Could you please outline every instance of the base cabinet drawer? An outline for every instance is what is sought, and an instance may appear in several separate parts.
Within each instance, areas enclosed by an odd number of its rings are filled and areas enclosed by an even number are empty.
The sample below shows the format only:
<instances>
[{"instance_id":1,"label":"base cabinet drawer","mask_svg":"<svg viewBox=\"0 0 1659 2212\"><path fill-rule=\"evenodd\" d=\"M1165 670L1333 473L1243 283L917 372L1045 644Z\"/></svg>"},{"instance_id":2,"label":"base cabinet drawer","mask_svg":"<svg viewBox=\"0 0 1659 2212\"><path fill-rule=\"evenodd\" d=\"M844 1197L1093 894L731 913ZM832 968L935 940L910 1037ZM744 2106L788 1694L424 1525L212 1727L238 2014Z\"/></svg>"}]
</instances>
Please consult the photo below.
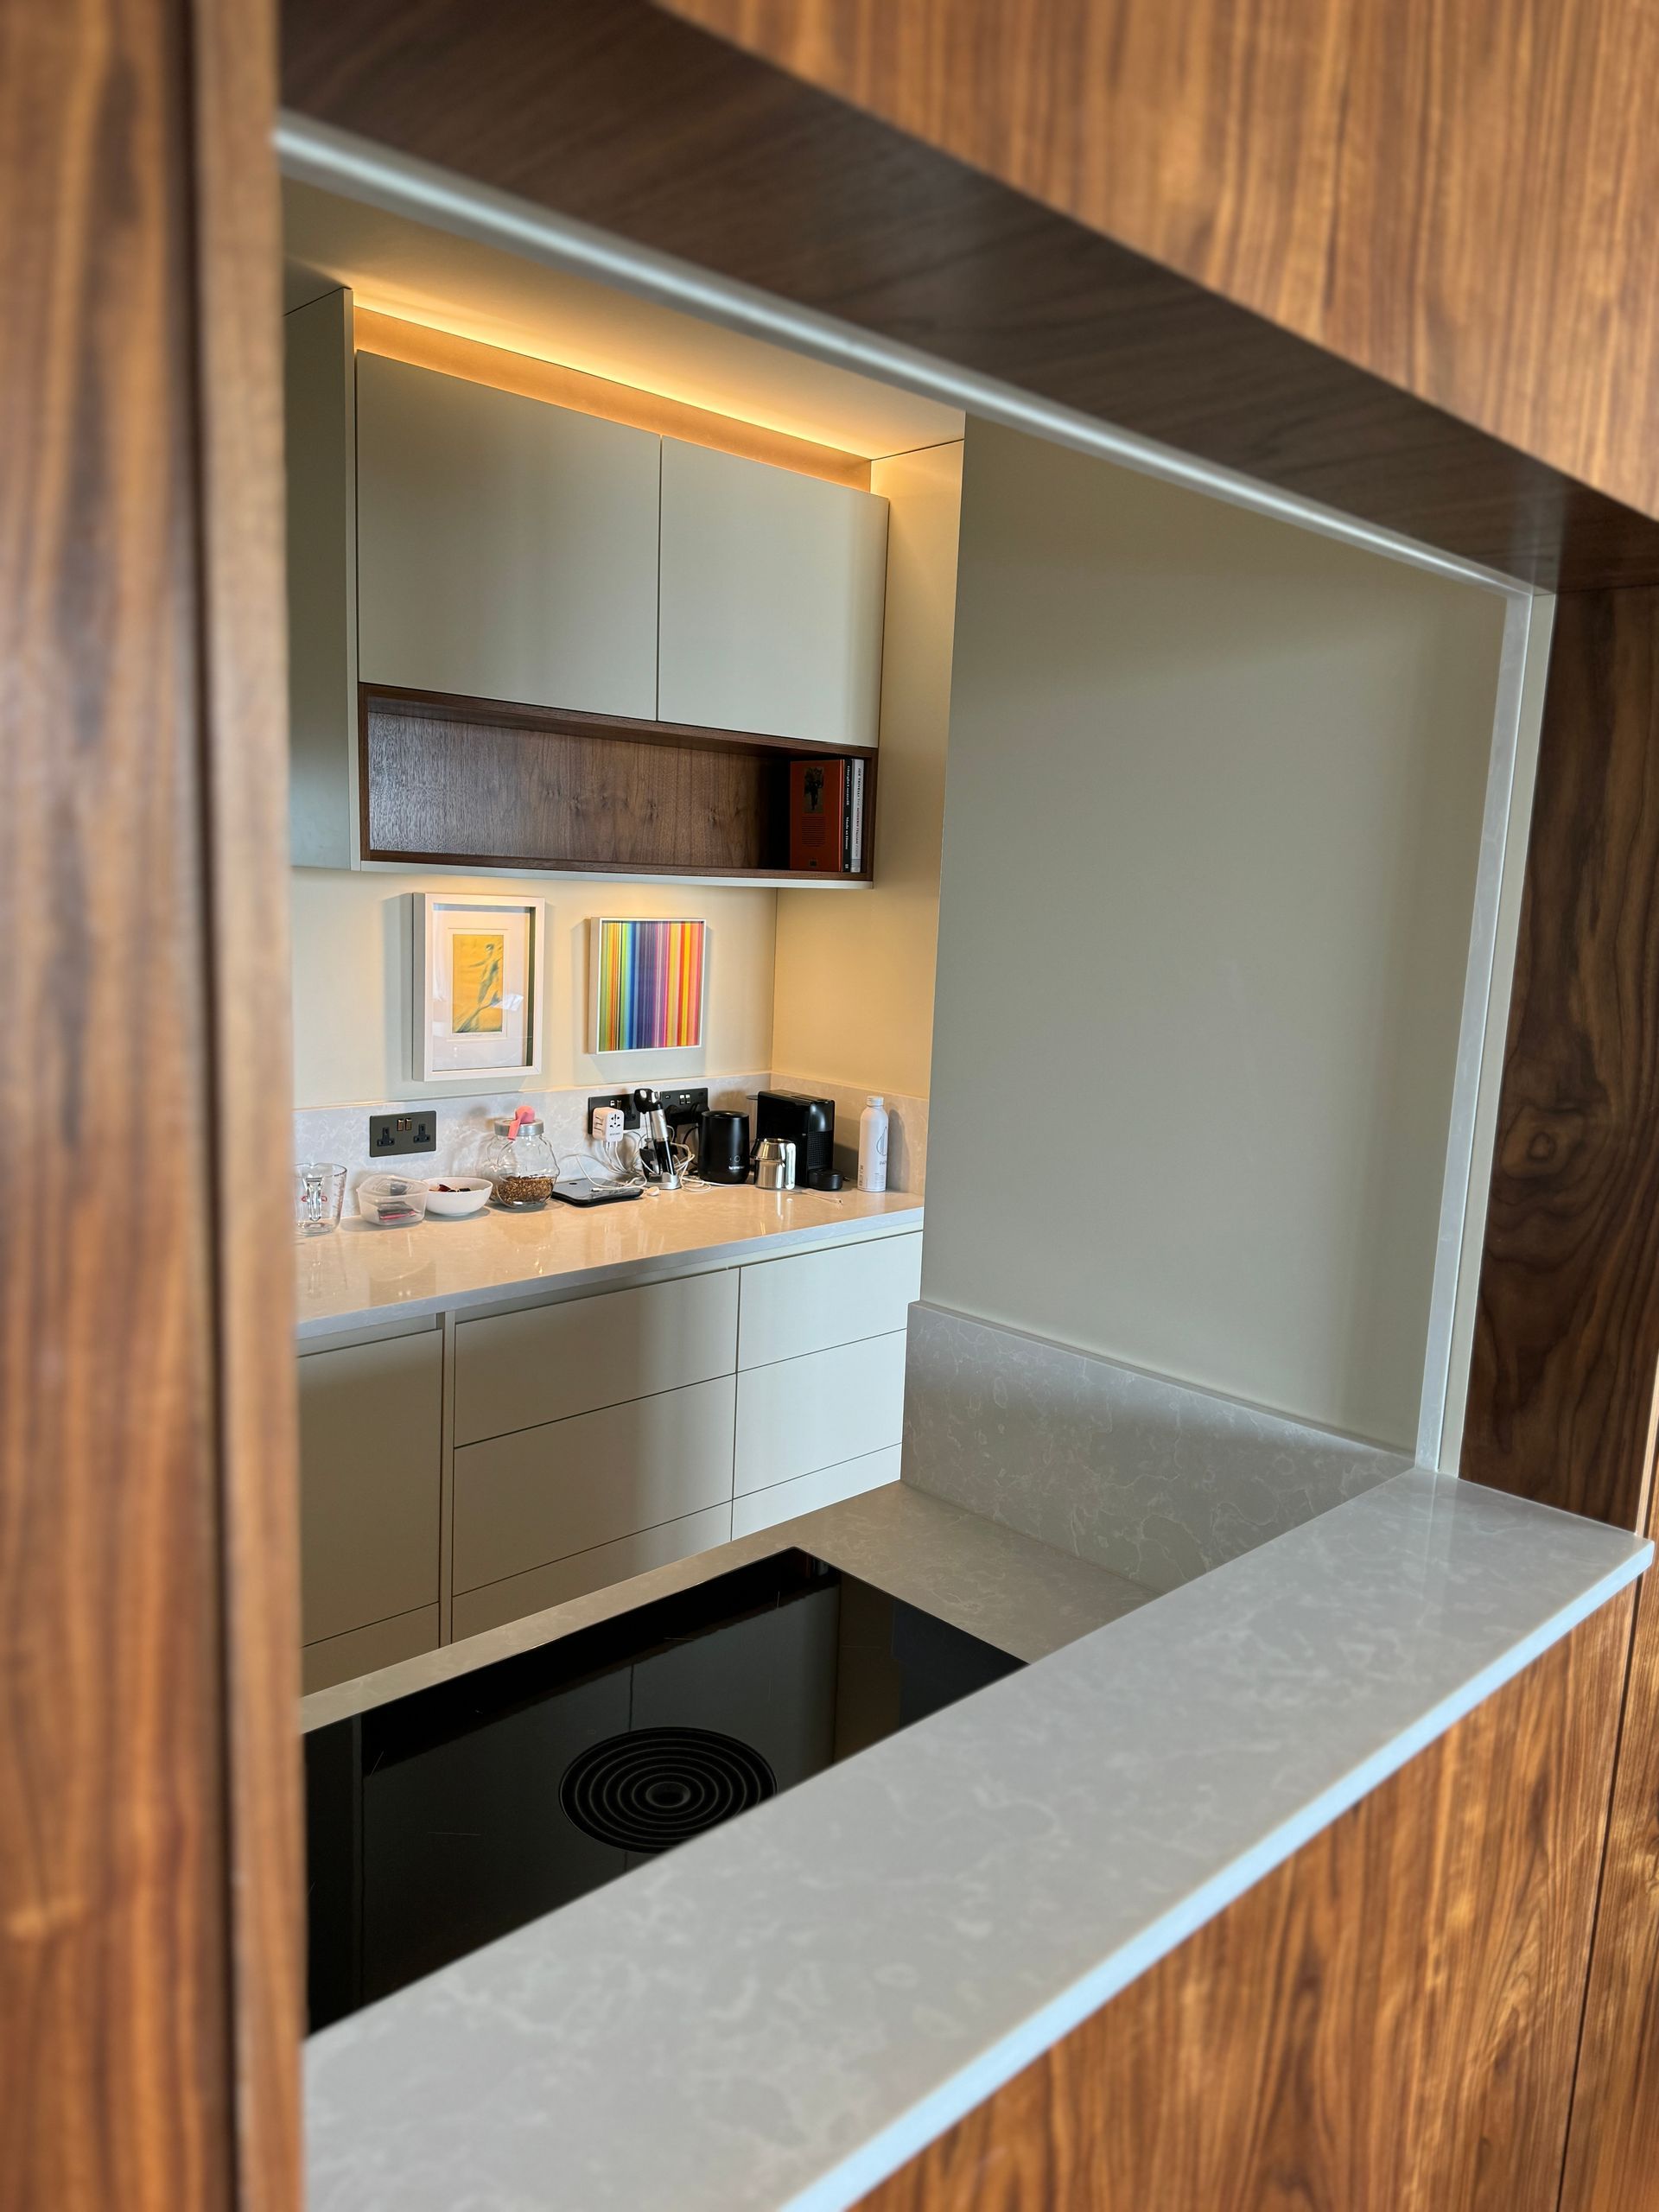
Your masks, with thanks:
<instances>
[{"instance_id":1,"label":"base cabinet drawer","mask_svg":"<svg viewBox=\"0 0 1659 2212\"><path fill-rule=\"evenodd\" d=\"M898 1445L832 1467L741 1496L734 1501L732 1533L734 1539L748 1535L899 1479L901 1450Z\"/></svg>"},{"instance_id":2,"label":"base cabinet drawer","mask_svg":"<svg viewBox=\"0 0 1659 2212\"><path fill-rule=\"evenodd\" d=\"M455 1638L467 1637L569 1601L726 1543L731 1535L731 1508L722 1504L461 1595L454 1600L453 1627Z\"/></svg>"},{"instance_id":3,"label":"base cabinet drawer","mask_svg":"<svg viewBox=\"0 0 1659 2212\"><path fill-rule=\"evenodd\" d=\"M920 1294L922 1236L918 1231L743 1267L737 1364L746 1369L906 1329L909 1306Z\"/></svg>"},{"instance_id":4,"label":"base cabinet drawer","mask_svg":"<svg viewBox=\"0 0 1659 2212\"><path fill-rule=\"evenodd\" d=\"M728 1502L731 1497L735 1383L729 1376L462 1448L454 1453L454 1587L459 1592Z\"/></svg>"},{"instance_id":5,"label":"base cabinet drawer","mask_svg":"<svg viewBox=\"0 0 1659 2212\"><path fill-rule=\"evenodd\" d=\"M304 1695L367 1674L437 1648L440 1643L440 1612L436 1604L350 1632L307 1645L302 1651L302 1688Z\"/></svg>"},{"instance_id":6,"label":"base cabinet drawer","mask_svg":"<svg viewBox=\"0 0 1659 2212\"><path fill-rule=\"evenodd\" d=\"M728 1375L735 1365L738 1289L736 1270L729 1269L460 1323L456 1332L454 1443L461 1446Z\"/></svg>"},{"instance_id":7,"label":"base cabinet drawer","mask_svg":"<svg viewBox=\"0 0 1659 2212\"><path fill-rule=\"evenodd\" d=\"M741 1495L897 1445L902 1438L906 1337L902 1332L742 1372L738 1379L734 1491Z\"/></svg>"},{"instance_id":8,"label":"base cabinet drawer","mask_svg":"<svg viewBox=\"0 0 1659 2212\"><path fill-rule=\"evenodd\" d=\"M441 1334L435 1329L384 1341L306 1355L298 1360L302 1501L302 1641L312 1645L439 1602L442 1365Z\"/></svg>"}]
</instances>

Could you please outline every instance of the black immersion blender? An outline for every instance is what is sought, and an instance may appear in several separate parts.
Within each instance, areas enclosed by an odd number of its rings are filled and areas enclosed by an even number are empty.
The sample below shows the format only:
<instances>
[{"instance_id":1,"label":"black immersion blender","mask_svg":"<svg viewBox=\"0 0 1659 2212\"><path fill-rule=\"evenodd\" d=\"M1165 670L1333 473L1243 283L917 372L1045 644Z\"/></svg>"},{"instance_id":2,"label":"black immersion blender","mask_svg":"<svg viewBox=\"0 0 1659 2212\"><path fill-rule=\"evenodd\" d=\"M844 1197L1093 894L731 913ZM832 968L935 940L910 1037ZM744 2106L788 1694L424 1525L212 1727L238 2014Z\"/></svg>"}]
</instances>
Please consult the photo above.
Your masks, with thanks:
<instances>
[{"instance_id":1,"label":"black immersion blender","mask_svg":"<svg viewBox=\"0 0 1659 2212\"><path fill-rule=\"evenodd\" d=\"M658 1091L650 1088L637 1088L632 1096L639 1121L639 1152L640 1166L647 1180L671 1192L680 1187L674 1168L668 1129Z\"/></svg>"}]
</instances>

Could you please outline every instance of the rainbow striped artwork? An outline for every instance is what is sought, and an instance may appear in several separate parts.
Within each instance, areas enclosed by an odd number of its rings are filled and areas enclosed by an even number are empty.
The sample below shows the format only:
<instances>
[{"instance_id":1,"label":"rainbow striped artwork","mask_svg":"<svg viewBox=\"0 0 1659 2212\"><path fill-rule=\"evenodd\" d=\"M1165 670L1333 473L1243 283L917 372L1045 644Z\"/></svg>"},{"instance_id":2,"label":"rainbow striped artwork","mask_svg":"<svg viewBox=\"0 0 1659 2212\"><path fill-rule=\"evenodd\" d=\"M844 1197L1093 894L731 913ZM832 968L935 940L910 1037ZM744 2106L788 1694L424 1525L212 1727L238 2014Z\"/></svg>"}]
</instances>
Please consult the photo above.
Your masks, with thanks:
<instances>
[{"instance_id":1,"label":"rainbow striped artwork","mask_svg":"<svg viewBox=\"0 0 1659 2212\"><path fill-rule=\"evenodd\" d=\"M701 920L640 920L602 919L596 922L594 971L594 1050L601 1053L697 1048L702 1046L708 926Z\"/></svg>"}]
</instances>

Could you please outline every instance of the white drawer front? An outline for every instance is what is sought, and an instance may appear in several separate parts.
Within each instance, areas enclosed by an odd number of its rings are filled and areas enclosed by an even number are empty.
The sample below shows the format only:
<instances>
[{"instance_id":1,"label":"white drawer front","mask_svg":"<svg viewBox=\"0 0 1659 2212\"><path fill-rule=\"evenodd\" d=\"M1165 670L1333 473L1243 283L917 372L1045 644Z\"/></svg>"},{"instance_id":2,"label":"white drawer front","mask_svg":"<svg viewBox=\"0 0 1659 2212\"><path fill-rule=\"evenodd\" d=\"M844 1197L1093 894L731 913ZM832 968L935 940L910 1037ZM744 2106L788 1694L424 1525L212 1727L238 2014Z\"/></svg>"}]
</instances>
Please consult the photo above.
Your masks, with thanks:
<instances>
[{"instance_id":1,"label":"white drawer front","mask_svg":"<svg viewBox=\"0 0 1659 2212\"><path fill-rule=\"evenodd\" d=\"M791 1358L850 1342L902 1331L906 1327L908 1306L919 1297L922 1236L918 1231L743 1267L737 1363L747 1368Z\"/></svg>"},{"instance_id":2,"label":"white drawer front","mask_svg":"<svg viewBox=\"0 0 1659 2212\"><path fill-rule=\"evenodd\" d=\"M454 1454L454 1571L455 1590L470 1589L728 1501L732 1485L734 1383L729 1376L468 1446Z\"/></svg>"},{"instance_id":3,"label":"white drawer front","mask_svg":"<svg viewBox=\"0 0 1659 2212\"><path fill-rule=\"evenodd\" d=\"M895 1446L741 1496L733 1503L733 1538L747 1535L899 1479L900 1446Z\"/></svg>"},{"instance_id":4,"label":"white drawer front","mask_svg":"<svg viewBox=\"0 0 1659 2212\"><path fill-rule=\"evenodd\" d=\"M453 1624L455 1638L467 1637L587 1594L727 1542L730 1535L731 1508L721 1504L456 1597L453 1605Z\"/></svg>"},{"instance_id":5,"label":"white drawer front","mask_svg":"<svg viewBox=\"0 0 1659 2212\"><path fill-rule=\"evenodd\" d=\"M456 1330L455 1443L463 1446L732 1373L736 1357L737 1271L730 1269L461 1323Z\"/></svg>"},{"instance_id":6,"label":"white drawer front","mask_svg":"<svg viewBox=\"0 0 1659 2212\"><path fill-rule=\"evenodd\" d=\"M899 1332L745 1371L738 1378L734 1491L741 1495L899 1443L902 1434L906 1335Z\"/></svg>"}]
</instances>

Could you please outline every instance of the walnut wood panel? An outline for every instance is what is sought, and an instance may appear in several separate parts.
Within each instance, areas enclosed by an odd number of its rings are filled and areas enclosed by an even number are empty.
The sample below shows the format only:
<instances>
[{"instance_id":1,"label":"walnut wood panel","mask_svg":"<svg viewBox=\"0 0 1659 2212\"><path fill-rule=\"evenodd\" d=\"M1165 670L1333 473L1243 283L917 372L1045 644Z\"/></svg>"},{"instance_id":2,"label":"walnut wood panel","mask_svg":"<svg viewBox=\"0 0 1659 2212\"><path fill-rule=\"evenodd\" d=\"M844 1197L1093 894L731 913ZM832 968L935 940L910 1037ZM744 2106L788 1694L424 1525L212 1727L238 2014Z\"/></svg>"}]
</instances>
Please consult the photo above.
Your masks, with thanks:
<instances>
[{"instance_id":1,"label":"walnut wood panel","mask_svg":"<svg viewBox=\"0 0 1659 2212\"><path fill-rule=\"evenodd\" d=\"M1651 2212L1659 2183L1659 1599L1650 1575L1636 1593L1636 1617L1611 1817L1571 2117L1560 2212Z\"/></svg>"},{"instance_id":2,"label":"walnut wood panel","mask_svg":"<svg viewBox=\"0 0 1659 2212\"><path fill-rule=\"evenodd\" d=\"M1649 1432L1659 1351L1659 591L1634 590L1563 598L1556 612L1484 1256L1461 1471L1465 1476L1628 1528L1643 1528L1651 1447Z\"/></svg>"},{"instance_id":3,"label":"walnut wood panel","mask_svg":"<svg viewBox=\"0 0 1659 2212\"><path fill-rule=\"evenodd\" d=\"M1330 0L662 0L664 5L1453 414L1651 514L1659 507L1659 139L1651 112L1659 79L1659 11L1638 0L1413 0L1365 6Z\"/></svg>"},{"instance_id":4,"label":"walnut wood panel","mask_svg":"<svg viewBox=\"0 0 1659 2212\"><path fill-rule=\"evenodd\" d=\"M1659 531L1649 521L1468 424L931 147L637 0L499 0L483 11L461 0L283 0L284 101L296 110L1360 517L1522 576L1574 585L1659 580ZM1270 76L1278 48L1257 55Z\"/></svg>"},{"instance_id":5,"label":"walnut wood panel","mask_svg":"<svg viewBox=\"0 0 1659 2212\"><path fill-rule=\"evenodd\" d=\"M7 461L0 505L0 1100L14 1171L0 1232L0 2199L18 2212L199 2212L296 2206L295 1638L285 1561L287 1234L280 1232L282 1053L279 836L260 783L281 790L274 556L272 198L268 131L273 23L256 0L123 0L0 9L0 419Z\"/></svg>"},{"instance_id":6,"label":"walnut wood panel","mask_svg":"<svg viewBox=\"0 0 1659 2212\"><path fill-rule=\"evenodd\" d=\"M363 693L364 857L372 860L664 874L775 875L788 873L788 775L791 758L823 748L532 708L420 698L378 688ZM874 814L875 755L856 749L843 756L866 760L866 880L874 864L868 843Z\"/></svg>"},{"instance_id":7,"label":"walnut wood panel","mask_svg":"<svg viewBox=\"0 0 1659 2212\"><path fill-rule=\"evenodd\" d=\"M355 350L366 352L758 461L859 489L869 490L869 459L534 356L359 307L353 315Z\"/></svg>"},{"instance_id":8,"label":"walnut wood panel","mask_svg":"<svg viewBox=\"0 0 1659 2212\"><path fill-rule=\"evenodd\" d=\"M235 2188L238 2212L296 2212L302 2200L299 2050L305 2022L302 1824L295 1694L301 1677L297 1411L292 1346L291 1052L291 970L288 956L288 733L283 512L280 194L270 141L276 93L276 26L270 0L194 0L193 118L195 133L195 346L204 745L203 880L211 1166L196 1198L213 1230L220 1569L226 1610L222 1698L228 1763L226 1811Z\"/></svg>"},{"instance_id":9,"label":"walnut wood panel","mask_svg":"<svg viewBox=\"0 0 1659 2212\"><path fill-rule=\"evenodd\" d=\"M1631 1596L1615 1600L864 2200L865 2212L1554 2212Z\"/></svg>"}]
</instances>

